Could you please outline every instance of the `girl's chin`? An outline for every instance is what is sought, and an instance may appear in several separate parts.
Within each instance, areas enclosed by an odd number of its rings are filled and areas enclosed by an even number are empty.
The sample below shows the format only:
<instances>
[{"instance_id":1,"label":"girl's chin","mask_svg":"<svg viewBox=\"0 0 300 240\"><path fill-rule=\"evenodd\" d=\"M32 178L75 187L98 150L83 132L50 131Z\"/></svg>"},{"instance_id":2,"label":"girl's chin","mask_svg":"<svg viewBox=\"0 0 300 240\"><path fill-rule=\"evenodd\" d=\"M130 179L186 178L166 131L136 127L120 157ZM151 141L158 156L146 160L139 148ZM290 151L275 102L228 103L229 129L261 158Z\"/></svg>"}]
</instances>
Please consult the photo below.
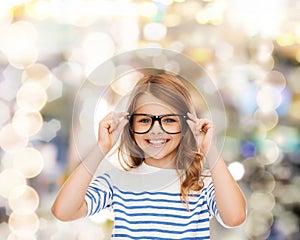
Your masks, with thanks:
<instances>
[{"instance_id":1,"label":"girl's chin","mask_svg":"<svg viewBox=\"0 0 300 240\"><path fill-rule=\"evenodd\" d=\"M146 160L148 158L158 160L162 159L166 156L164 154L158 153L152 153L154 152L150 153L148 153L150 152L146 153Z\"/></svg>"}]
</instances>

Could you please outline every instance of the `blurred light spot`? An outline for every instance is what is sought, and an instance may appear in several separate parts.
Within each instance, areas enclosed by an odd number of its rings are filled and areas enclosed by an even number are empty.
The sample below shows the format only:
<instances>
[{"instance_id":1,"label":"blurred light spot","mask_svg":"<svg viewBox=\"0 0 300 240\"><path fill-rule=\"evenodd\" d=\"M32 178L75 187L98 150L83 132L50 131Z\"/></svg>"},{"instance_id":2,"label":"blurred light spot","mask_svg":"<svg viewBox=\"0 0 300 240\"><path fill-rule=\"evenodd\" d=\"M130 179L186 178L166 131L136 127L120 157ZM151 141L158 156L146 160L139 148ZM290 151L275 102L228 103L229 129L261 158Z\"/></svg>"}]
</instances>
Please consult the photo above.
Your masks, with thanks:
<instances>
[{"instance_id":1,"label":"blurred light spot","mask_svg":"<svg viewBox=\"0 0 300 240\"><path fill-rule=\"evenodd\" d=\"M156 16L158 10L155 4L151 2L140 2L142 3L138 4L138 9L139 15L143 17L150 18L150 19L154 17L155 17L155 14Z\"/></svg>"},{"instance_id":2,"label":"blurred light spot","mask_svg":"<svg viewBox=\"0 0 300 240\"><path fill-rule=\"evenodd\" d=\"M10 109L8 105L4 102L0 100L0 128L2 128L2 125L9 121L10 119Z\"/></svg>"},{"instance_id":3,"label":"blurred light spot","mask_svg":"<svg viewBox=\"0 0 300 240\"><path fill-rule=\"evenodd\" d=\"M233 177L236 181L238 181L242 179L245 173L245 171L244 167L241 163L237 162L233 162L228 165L228 168Z\"/></svg>"},{"instance_id":4,"label":"blurred light spot","mask_svg":"<svg viewBox=\"0 0 300 240\"><path fill-rule=\"evenodd\" d=\"M28 137L32 136L39 132L42 127L43 122L42 115L38 112L27 112L22 109L19 109L14 115L12 122L13 127L14 127L18 134Z\"/></svg>"},{"instance_id":5,"label":"blurred light spot","mask_svg":"<svg viewBox=\"0 0 300 240\"><path fill-rule=\"evenodd\" d=\"M245 76L248 74L249 69L238 69L232 74L234 75L229 76L230 80L230 84L229 86L233 96L235 96L236 101L233 102L240 112L246 115L252 115L253 113L257 108L257 104L255 100L257 93L258 89L255 83L253 82L249 82Z\"/></svg>"},{"instance_id":6,"label":"blurred light spot","mask_svg":"<svg viewBox=\"0 0 300 240\"><path fill-rule=\"evenodd\" d=\"M159 56L154 56L152 60L153 67L159 69L163 69L169 72L175 73L175 74L180 72L180 67L179 63L173 60L168 60L168 58L164 55L157 55Z\"/></svg>"},{"instance_id":7,"label":"blurred light spot","mask_svg":"<svg viewBox=\"0 0 300 240\"><path fill-rule=\"evenodd\" d=\"M99 66L89 75L87 80L97 86L106 86L112 83L116 78L116 67L112 61L106 61Z\"/></svg>"},{"instance_id":8,"label":"blurred light spot","mask_svg":"<svg viewBox=\"0 0 300 240\"><path fill-rule=\"evenodd\" d=\"M33 44L37 39L37 32L33 24L29 22L25 21L17 21L9 26L4 33L2 32L3 36L1 37L3 37L0 42L3 49L6 54L15 49L16 49L28 46L33 46Z\"/></svg>"},{"instance_id":9,"label":"blurred light spot","mask_svg":"<svg viewBox=\"0 0 300 240\"><path fill-rule=\"evenodd\" d=\"M237 26L234 26L238 29L242 29L247 35L251 36L255 36L259 35L263 38L276 38L281 31L282 20L285 16L286 9L284 3L281 1L260 1L256 0L254 1L244 2L236 1L235 0L235 4L231 4L228 10L227 15L230 23ZM255 15L251 14L256 11Z\"/></svg>"},{"instance_id":10,"label":"blurred light spot","mask_svg":"<svg viewBox=\"0 0 300 240\"><path fill-rule=\"evenodd\" d=\"M163 55L157 55L159 56L154 56L152 60L152 63L155 68L161 68L161 67L166 65L168 61L168 60L167 56Z\"/></svg>"},{"instance_id":11,"label":"blurred light spot","mask_svg":"<svg viewBox=\"0 0 300 240\"><path fill-rule=\"evenodd\" d=\"M37 32L33 24L25 21L19 21L14 23L8 27L5 33L1 33L4 35L1 40L0 45L10 64L17 68L22 69L36 62L38 57L38 52L36 46L35 48L35 43L37 39Z\"/></svg>"},{"instance_id":12,"label":"blurred light spot","mask_svg":"<svg viewBox=\"0 0 300 240\"><path fill-rule=\"evenodd\" d=\"M128 94L131 90L132 92L133 88L138 80L143 76L140 72L134 71L131 72L126 74L122 76L118 79L112 82L112 84L110 85L114 92L118 94L119 95L123 95Z\"/></svg>"},{"instance_id":13,"label":"blurred light spot","mask_svg":"<svg viewBox=\"0 0 300 240\"><path fill-rule=\"evenodd\" d=\"M150 41L160 41L164 39L167 33L167 30L166 26L160 23L157 23L153 22L151 23L147 23L144 27L143 32L145 40Z\"/></svg>"},{"instance_id":14,"label":"blurred light spot","mask_svg":"<svg viewBox=\"0 0 300 240\"><path fill-rule=\"evenodd\" d=\"M143 42L145 43L141 45L146 48L142 51L139 51L135 53L136 57L140 58L142 60L146 58L153 57L157 56L162 54L162 47L160 43L154 42L156 43L150 42Z\"/></svg>"},{"instance_id":15,"label":"blurred light spot","mask_svg":"<svg viewBox=\"0 0 300 240\"><path fill-rule=\"evenodd\" d=\"M96 95L91 95L85 99L80 113L79 116L79 121L80 125L84 130L88 131L88 130L93 123L93 121L96 125L96 132L98 132L98 125L100 121L108 112L108 105L106 99L102 97L99 100ZM96 112L96 114L97 118L99 116L100 118L95 120L94 118L93 120L93 113Z\"/></svg>"},{"instance_id":16,"label":"blurred light spot","mask_svg":"<svg viewBox=\"0 0 300 240\"><path fill-rule=\"evenodd\" d=\"M69 84L73 86L78 86L82 83L83 79L83 71L82 67L79 63L70 61L68 62L64 62L60 63L60 65L52 70L54 75L63 82Z\"/></svg>"},{"instance_id":17,"label":"blurred light spot","mask_svg":"<svg viewBox=\"0 0 300 240\"><path fill-rule=\"evenodd\" d=\"M47 142L49 142L57 136L57 132L61 129L61 124L59 120L55 119L51 119L50 121L46 122L45 121L41 130L38 134L33 137L36 139L41 140Z\"/></svg>"},{"instance_id":18,"label":"blurred light spot","mask_svg":"<svg viewBox=\"0 0 300 240\"><path fill-rule=\"evenodd\" d=\"M30 111L34 112L38 111L42 109L46 103L47 99L47 95L44 89L40 85L33 82L27 82L29 83L24 83L20 88L17 93L16 100L19 107L24 109L26 111Z\"/></svg>"},{"instance_id":19,"label":"blurred light spot","mask_svg":"<svg viewBox=\"0 0 300 240\"><path fill-rule=\"evenodd\" d=\"M300 71L300 67L294 67L296 68L292 68L287 78L287 82L289 86L293 91L294 92L300 94L300 88L299 79Z\"/></svg>"},{"instance_id":20,"label":"blurred light spot","mask_svg":"<svg viewBox=\"0 0 300 240\"><path fill-rule=\"evenodd\" d=\"M29 16L38 20L42 20L47 18L48 17L52 14L51 11L52 10L50 2L45 0L38 0L36 1L31 1L25 5L25 8L26 12Z\"/></svg>"},{"instance_id":21,"label":"blurred light spot","mask_svg":"<svg viewBox=\"0 0 300 240\"><path fill-rule=\"evenodd\" d=\"M266 130L270 130L275 127L278 123L279 117L278 118L278 113L274 110L264 111L261 109L257 109L255 113L254 114L254 118L258 123L260 126L261 127L265 128Z\"/></svg>"},{"instance_id":22,"label":"blurred light spot","mask_svg":"<svg viewBox=\"0 0 300 240\"><path fill-rule=\"evenodd\" d=\"M4 69L3 74L4 78L1 82L0 80L0 98L7 101L10 101L14 99L16 95L16 93L19 88L21 83L19 79L21 78L21 70L19 70L15 68L10 65L9 65Z\"/></svg>"},{"instance_id":23,"label":"blurred light spot","mask_svg":"<svg viewBox=\"0 0 300 240\"><path fill-rule=\"evenodd\" d=\"M12 124L6 124L0 131L0 145L4 151L9 152L14 152L19 150L23 148L27 145L28 142L28 138L19 134L13 126Z\"/></svg>"},{"instance_id":24,"label":"blurred light spot","mask_svg":"<svg viewBox=\"0 0 300 240\"><path fill-rule=\"evenodd\" d=\"M280 215L275 223L275 228L279 230L280 232L284 234L284 236L289 236L295 233L299 233L299 219L296 214L290 211L283 211L279 213L281 214Z\"/></svg>"},{"instance_id":25,"label":"blurred light spot","mask_svg":"<svg viewBox=\"0 0 300 240\"><path fill-rule=\"evenodd\" d=\"M273 87L274 87L280 91L283 91L286 86L286 81L285 77L281 72L277 71L270 71L266 76L264 82L264 83L272 86Z\"/></svg>"},{"instance_id":26,"label":"blurred light spot","mask_svg":"<svg viewBox=\"0 0 300 240\"><path fill-rule=\"evenodd\" d=\"M37 176L42 171L43 167L43 158L41 154L37 149L33 148L26 148L22 150L18 152L17 152L13 160L14 168L20 171L25 177L26 178L32 178Z\"/></svg>"},{"instance_id":27,"label":"blurred light spot","mask_svg":"<svg viewBox=\"0 0 300 240\"><path fill-rule=\"evenodd\" d=\"M6 169L0 173L0 195L7 199L11 197L11 194L15 188L21 187L26 185L26 181L23 175L18 171L14 169Z\"/></svg>"},{"instance_id":28,"label":"blurred light spot","mask_svg":"<svg viewBox=\"0 0 300 240\"><path fill-rule=\"evenodd\" d=\"M115 45L111 37L107 33L101 32L90 32L84 39L82 46L84 60L85 66L85 72L86 76L90 74L95 68L105 60L106 60L113 56L113 55L115 51Z\"/></svg>"},{"instance_id":29,"label":"blurred light spot","mask_svg":"<svg viewBox=\"0 0 300 240\"><path fill-rule=\"evenodd\" d=\"M118 52L126 51L129 49L134 49L138 47L138 43L140 38L140 27L138 21L138 17L134 15L132 17L119 19L111 26L111 28L110 32L114 40L117 42L118 46ZM122 29L122 31L119 30ZM115 40L118 39L117 41Z\"/></svg>"},{"instance_id":30,"label":"blurred light spot","mask_svg":"<svg viewBox=\"0 0 300 240\"><path fill-rule=\"evenodd\" d=\"M288 32L289 33L283 33L277 38L277 42L279 45L284 47L285 46L289 46L294 44L296 40L296 36L292 33Z\"/></svg>"},{"instance_id":31,"label":"blurred light spot","mask_svg":"<svg viewBox=\"0 0 300 240\"><path fill-rule=\"evenodd\" d=\"M281 94L279 90L274 87L268 86L266 87L262 87L258 92L256 100L259 107L264 111L268 111L276 109L281 103Z\"/></svg>"},{"instance_id":32,"label":"blurred light spot","mask_svg":"<svg viewBox=\"0 0 300 240\"><path fill-rule=\"evenodd\" d=\"M129 72L133 71L133 66L125 64L119 64L121 65L117 65L115 69L116 76L121 76L127 73L131 73ZM116 79L112 79L111 82L114 80Z\"/></svg>"},{"instance_id":33,"label":"blurred light spot","mask_svg":"<svg viewBox=\"0 0 300 240\"><path fill-rule=\"evenodd\" d=\"M31 236L35 233L36 233L39 227L39 219L35 212L28 211L21 209L23 210L17 210L12 212L10 216L8 221L9 227L13 233L19 237L27 237Z\"/></svg>"},{"instance_id":34,"label":"blurred light spot","mask_svg":"<svg viewBox=\"0 0 300 240\"><path fill-rule=\"evenodd\" d=\"M47 102L51 102L61 97L62 96L63 88L63 83L58 79L54 76L52 74L52 80L50 85L47 89L46 91L47 95Z\"/></svg>"},{"instance_id":35,"label":"blurred light spot","mask_svg":"<svg viewBox=\"0 0 300 240\"><path fill-rule=\"evenodd\" d=\"M292 175L292 170L291 166L282 164L277 164L279 165L275 165L273 169L272 170L272 171L276 177L276 179L280 180L289 181L291 179Z\"/></svg>"},{"instance_id":36,"label":"blurred light spot","mask_svg":"<svg viewBox=\"0 0 300 240\"><path fill-rule=\"evenodd\" d=\"M2 26L10 24L12 22L14 14L13 15L13 11L14 10L10 9L5 10L5 9L1 9L0 12L0 25ZM4 8L4 6L2 7Z\"/></svg>"},{"instance_id":37,"label":"blurred light spot","mask_svg":"<svg viewBox=\"0 0 300 240\"><path fill-rule=\"evenodd\" d=\"M204 63L209 61L212 60L213 56L211 49L205 48L197 48L190 51L189 52L189 56L196 61L200 63Z\"/></svg>"},{"instance_id":38,"label":"blurred light spot","mask_svg":"<svg viewBox=\"0 0 300 240\"><path fill-rule=\"evenodd\" d=\"M8 58L9 63L13 66L20 69L23 69L30 65L35 63L38 59L38 52L37 48L28 46L21 46L23 47L19 47L10 52Z\"/></svg>"},{"instance_id":39,"label":"blurred light spot","mask_svg":"<svg viewBox=\"0 0 300 240\"><path fill-rule=\"evenodd\" d=\"M228 136L227 138L226 136L226 141L224 142L224 146L222 150L222 154L224 157L224 159L231 159L231 162L239 157L239 151L237 147L236 147L239 143L238 139L234 138Z\"/></svg>"},{"instance_id":40,"label":"blurred light spot","mask_svg":"<svg viewBox=\"0 0 300 240\"><path fill-rule=\"evenodd\" d=\"M14 156L14 153L10 153L4 152L1 157L0 160L0 169L4 170L5 169L12 169L13 167L13 162L12 160Z\"/></svg>"},{"instance_id":41,"label":"blurred light spot","mask_svg":"<svg viewBox=\"0 0 300 240\"><path fill-rule=\"evenodd\" d=\"M279 125L281 126L277 126L269 135L270 138L278 144L278 145L283 151L290 152L294 152L294 151L299 149L300 140L298 130L299 129L295 128L289 126Z\"/></svg>"},{"instance_id":42,"label":"blurred light spot","mask_svg":"<svg viewBox=\"0 0 300 240\"><path fill-rule=\"evenodd\" d=\"M45 143L47 144L43 144L43 146L39 149L42 155L44 160L44 164L43 175L45 174L47 176L53 176L54 172L56 174L58 174L60 173L57 173L57 167L58 167L57 163L58 155L59 155L57 146L55 144L51 143ZM57 176L59 175L55 175Z\"/></svg>"},{"instance_id":43,"label":"blurred light spot","mask_svg":"<svg viewBox=\"0 0 300 240\"><path fill-rule=\"evenodd\" d=\"M273 45L272 41L265 41L258 43L256 47L255 45L254 48L257 50L256 57L259 62L265 62L269 61L270 58L272 58L272 54L274 49L274 45Z\"/></svg>"},{"instance_id":44,"label":"blurred light spot","mask_svg":"<svg viewBox=\"0 0 300 240\"><path fill-rule=\"evenodd\" d=\"M276 110L279 115L280 116L284 116L288 115L289 111L291 107L292 101L294 100L293 98L293 94L292 89L285 87L281 93L282 99L280 106L276 109Z\"/></svg>"},{"instance_id":45,"label":"blurred light spot","mask_svg":"<svg viewBox=\"0 0 300 240\"><path fill-rule=\"evenodd\" d=\"M300 62L300 50L296 51L296 60L299 64Z\"/></svg>"},{"instance_id":46,"label":"blurred light spot","mask_svg":"<svg viewBox=\"0 0 300 240\"><path fill-rule=\"evenodd\" d=\"M283 205L292 205L298 202L299 202L299 186L289 180L293 178L291 173L293 169L289 169L286 165L285 167L284 172L282 170L284 168L282 167L280 168L282 169L276 173L279 174L282 172L284 173L286 175L280 176L282 175L278 175L278 179L282 180L278 182L275 189L274 193L277 199L277 202ZM281 212L277 210L276 214L281 216ZM290 174L290 178L285 179L286 176L287 178ZM283 180L287 180L285 181L281 181ZM281 210L282 212L282 209L278 209Z\"/></svg>"},{"instance_id":47,"label":"blurred light spot","mask_svg":"<svg viewBox=\"0 0 300 240\"><path fill-rule=\"evenodd\" d=\"M111 110L110 106L105 98L101 98L98 102L96 106L94 117L94 130L96 138L98 139L98 134L99 124L102 119L108 114L109 110ZM82 110L82 111L79 118L80 124L83 128L85 128L87 127L86 123L90 124L90 119L87 118L86 113L87 109L84 107Z\"/></svg>"},{"instance_id":48,"label":"blurred light spot","mask_svg":"<svg viewBox=\"0 0 300 240\"><path fill-rule=\"evenodd\" d=\"M171 50L178 52L182 52L184 50L184 46L183 42L179 41L174 41L170 43L169 48Z\"/></svg>"},{"instance_id":49,"label":"blurred light spot","mask_svg":"<svg viewBox=\"0 0 300 240\"><path fill-rule=\"evenodd\" d=\"M255 210L270 211L275 207L275 203L276 203L274 195L271 193L257 192L253 192L250 197L249 202L249 206L250 208Z\"/></svg>"},{"instance_id":50,"label":"blurred light spot","mask_svg":"<svg viewBox=\"0 0 300 240\"><path fill-rule=\"evenodd\" d=\"M206 7L199 10L197 14L196 15L196 21L200 24L206 24L210 23L211 24L218 25L222 23L223 19L223 11L224 5L222 5L222 1L216 1L216 2L206 5Z\"/></svg>"},{"instance_id":51,"label":"blurred light spot","mask_svg":"<svg viewBox=\"0 0 300 240\"><path fill-rule=\"evenodd\" d=\"M300 119L300 99L295 99L292 103L291 101L289 114L290 117L299 121Z\"/></svg>"},{"instance_id":52,"label":"blurred light spot","mask_svg":"<svg viewBox=\"0 0 300 240\"><path fill-rule=\"evenodd\" d=\"M263 157L260 160L261 163L267 165L271 164L278 160L281 152L278 146L274 141L268 140L263 140L260 146L260 151Z\"/></svg>"},{"instance_id":53,"label":"blurred light spot","mask_svg":"<svg viewBox=\"0 0 300 240\"><path fill-rule=\"evenodd\" d=\"M252 210L249 214L247 218L247 222L245 230L247 235L250 239L256 238L263 239L267 239L270 233L270 227L272 226L274 219L273 215L270 211L260 210Z\"/></svg>"},{"instance_id":54,"label":"blurred light spot","mask_svg":"<svg viewBox=\"0 0 300 240\"><path fill-rule=\"evenodd\" d=\"M33 82L39 84L42 88L47 89L51 83L51 77L52 79L51 72L45 65L41 64L34 64L25 69L22 75L22 82L24 83L29 82Z\"/></svg>"},{"instance_id":55,"label":"blurred light spot","mask_svg":"<svg viewBox=\"0 0 300 240\"><path fill-rule=\"evenodd\" d=\"M172 61L168 61L164 66L163 69L169 72L171 72L175 74L179 74L180 70L181 70L180 65L177 61L170 60Z\"/></svg>"},{"instance_id":56,"label":"blurred light spot","mask_svg":"<svg viewBox=\"0 0 300 240\"><path fill-rule=\"evenodd\" d=\"M167 14L164 19L164 24L168 27L174 27L180 24L181 22L181 18L182 18L180 14Z\"/></svg>"},{"instance_id":57,"label":"blurred light spot","mask_svg":"<svg viewBox=\"0 0 300 240\"><path fill-rule=\"evenodd\" d=\"M262 171L258 171L254 172L251 178L250 186L253 191L267 192L271 192L274 190L276 183L273 175L269 172L261 170ZM261 159L257 159L258 161Z\"/></svg>"},{"instance_id":58,"label":"blurred light spot","mask_svg":"<svg viewBox=\"0 0 300 240\"><path fill-rule=\"evenodd\" d=\"M254 143L250 141L244 141L242 144L241 148L241 152L242 156L246 158L253 157L255 156L256 152L256 147L255 143Z\"/></svg>"},{"instance_id":59,"label":"blurred light spot","mask_svg":"<svg viewBox=\"0 0 300 240\"><path fill-rule=\"evenodd\" d=\"M20 210L25 210L29 212L35 212L39 205L39 198L38 194L35 189L27 185L24 186L15 188L14 188L9 197L8 202L10 207L13 211Z\"/></svg>"},{"instance_id":60,"label":"blurred light spot","mask_svg":"<svg viewBox=\"0 0 300 240\"><path fill-rule=\"evenodd\" d=\"M154 0L154 2L157 1L155 2L159 2L163 4L168 6L172 4L173 2L173 0Z\"/></svg>"},{"instance_id":61,"label":"blurred light spot","mask_svg":"<svg viewBox=\"0 0 300 240\"><path fill-rule=\"evenodd\" d=\"M226 43L221 43L217 46L216 53L217 58L223 61L225 61L231 59L233 57L234 49L232 45L228 43L224 42Z\"/></svg>"}]
</instances>

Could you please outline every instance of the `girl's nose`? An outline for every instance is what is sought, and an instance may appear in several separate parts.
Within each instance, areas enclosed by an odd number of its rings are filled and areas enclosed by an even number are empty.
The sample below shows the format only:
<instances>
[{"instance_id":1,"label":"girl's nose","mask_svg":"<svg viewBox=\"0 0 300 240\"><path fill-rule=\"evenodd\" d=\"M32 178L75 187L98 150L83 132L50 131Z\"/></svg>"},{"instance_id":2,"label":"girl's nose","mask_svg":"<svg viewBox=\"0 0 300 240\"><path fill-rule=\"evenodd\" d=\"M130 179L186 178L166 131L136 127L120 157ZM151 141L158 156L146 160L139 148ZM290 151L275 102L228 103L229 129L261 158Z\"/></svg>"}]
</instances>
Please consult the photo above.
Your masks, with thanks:
<instances>
[{"instance_id":1,"label":"girl's nose","mask_svg":"<svg viewBox=\"0 0 300 240\"><path fill-rule=\"evenodd\" d=\"M163 131L158 121L155 121L151 130L150 129L150 133L154 134L158 134L163 133Z\"/></svg>"}]
</instances>

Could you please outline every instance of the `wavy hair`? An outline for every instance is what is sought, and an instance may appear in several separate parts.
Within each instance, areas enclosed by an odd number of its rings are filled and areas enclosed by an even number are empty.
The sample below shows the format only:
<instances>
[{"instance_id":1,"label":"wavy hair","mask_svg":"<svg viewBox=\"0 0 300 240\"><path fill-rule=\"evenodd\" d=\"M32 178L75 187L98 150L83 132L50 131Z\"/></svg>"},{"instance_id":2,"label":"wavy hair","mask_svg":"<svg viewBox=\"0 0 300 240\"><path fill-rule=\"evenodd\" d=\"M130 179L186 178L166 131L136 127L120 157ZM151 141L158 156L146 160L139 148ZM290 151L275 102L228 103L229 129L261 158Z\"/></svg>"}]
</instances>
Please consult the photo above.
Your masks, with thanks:
<instances>
[{"instance_id":1,"label":"wavy hair","mask_svg":"<svg viewBox=\"0 0 300 240\"><path fill-rule=\"evenodd\" d=\"M135 110L137 101L140 96L146 93L151 95L159 99L183 115L189 112L194 113L191 97L187 88L184 84L180 77L170 73L162 72L164 73L150 74L146 74L136 84L130 97L127 111L131 115ZM178 147L175 159L176 170L179 176L181 185L180 188L181 201L188 207L188 196L193 191L198 191L202 189L204 185L201 177L203 156L198 149L196 141L192 132L186 123L182 123L185 125L181 133L181 141ZM144 160L144 154L141 148L136 143L134 139L134 135L130 130L128 126L129 122L125 127L120 140L120 146L118 150L122 157L120 163L125 170L128 170L140 166ZM125 158L124 156L125 152L129 157Z\"/></svg>"}]
</instances>

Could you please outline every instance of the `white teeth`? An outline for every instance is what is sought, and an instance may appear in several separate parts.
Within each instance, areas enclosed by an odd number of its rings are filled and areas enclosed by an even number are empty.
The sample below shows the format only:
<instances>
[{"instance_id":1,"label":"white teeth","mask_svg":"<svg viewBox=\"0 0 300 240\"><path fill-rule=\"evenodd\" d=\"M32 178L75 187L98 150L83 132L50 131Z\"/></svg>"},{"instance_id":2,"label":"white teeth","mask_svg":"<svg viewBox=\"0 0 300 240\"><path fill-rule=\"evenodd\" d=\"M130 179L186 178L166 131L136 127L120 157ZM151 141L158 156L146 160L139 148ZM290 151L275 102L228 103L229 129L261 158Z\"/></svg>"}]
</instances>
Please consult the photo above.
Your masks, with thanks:
<instances>
[{"instance_id":1,"label":"white teeth","mask_svg":"<svg viewBox=\"0 0 300 240\"><path fill-rule=\"evenodd\" d=\"M152 144L163 144L167 141L165 140L150 140L148 141Z\"/></svg>"}]
</instances>

